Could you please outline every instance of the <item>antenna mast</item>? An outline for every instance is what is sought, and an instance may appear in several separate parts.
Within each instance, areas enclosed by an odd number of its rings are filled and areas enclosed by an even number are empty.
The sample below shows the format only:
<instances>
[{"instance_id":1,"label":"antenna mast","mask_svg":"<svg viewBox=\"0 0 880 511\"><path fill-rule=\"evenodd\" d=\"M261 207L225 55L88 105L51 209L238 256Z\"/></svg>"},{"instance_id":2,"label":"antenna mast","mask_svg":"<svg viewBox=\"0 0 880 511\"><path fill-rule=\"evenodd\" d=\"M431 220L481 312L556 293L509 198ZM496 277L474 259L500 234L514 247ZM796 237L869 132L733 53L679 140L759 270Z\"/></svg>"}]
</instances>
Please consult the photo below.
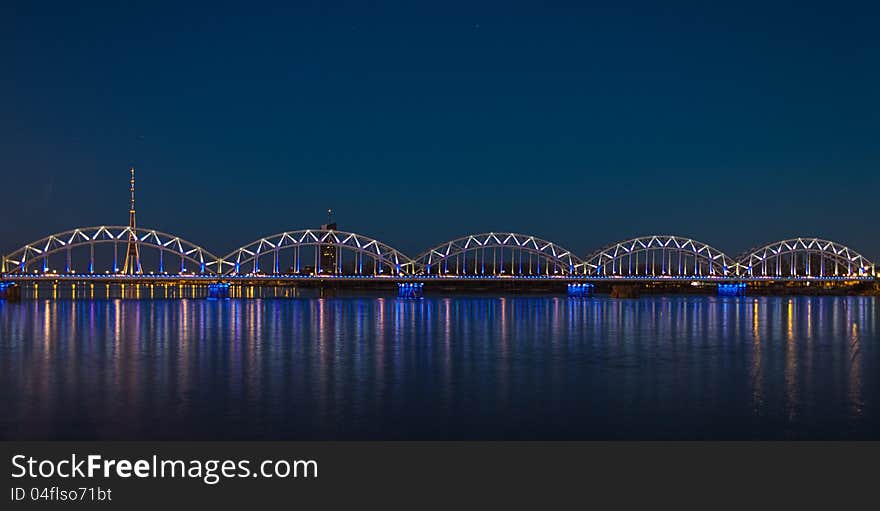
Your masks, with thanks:
<instances>
[{"instance_id":1,"label":"antenna mast","mask_svg":"<svg viewBox=\"0 0 880 511\"><path fill-rule=\"evenodd\" d=\"M122 274L141 274L142 272L139 256L139 245L136 233L135 185L135 170L133 166L130 170L130 197L129 226L128 247Z\"/></svg>"}]
</instances>

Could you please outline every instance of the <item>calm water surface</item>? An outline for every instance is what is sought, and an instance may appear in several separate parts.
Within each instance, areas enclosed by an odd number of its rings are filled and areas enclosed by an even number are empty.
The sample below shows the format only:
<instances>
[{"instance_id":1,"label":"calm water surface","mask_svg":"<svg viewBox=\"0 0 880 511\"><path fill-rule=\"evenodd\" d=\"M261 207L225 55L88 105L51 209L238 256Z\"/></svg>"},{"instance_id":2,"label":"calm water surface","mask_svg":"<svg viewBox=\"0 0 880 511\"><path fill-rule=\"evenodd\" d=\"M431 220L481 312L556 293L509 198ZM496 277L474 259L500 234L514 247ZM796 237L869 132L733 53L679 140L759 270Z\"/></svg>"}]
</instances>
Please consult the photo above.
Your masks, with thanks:
<instances>
[{"instance_id":1,"label":"calm water surface","mask_svg":"<svg viewBox=\"0 0 880 511\"><path fill-rule=\"evenodd\" d=\"M722 298L706 297L651 297L629 300L518 296L431 298L417 301L377 298L206 300L35 300L0 304L0 439L773 439L880 439L880 307L873 297Z\"/></svg>"}]
</instances>

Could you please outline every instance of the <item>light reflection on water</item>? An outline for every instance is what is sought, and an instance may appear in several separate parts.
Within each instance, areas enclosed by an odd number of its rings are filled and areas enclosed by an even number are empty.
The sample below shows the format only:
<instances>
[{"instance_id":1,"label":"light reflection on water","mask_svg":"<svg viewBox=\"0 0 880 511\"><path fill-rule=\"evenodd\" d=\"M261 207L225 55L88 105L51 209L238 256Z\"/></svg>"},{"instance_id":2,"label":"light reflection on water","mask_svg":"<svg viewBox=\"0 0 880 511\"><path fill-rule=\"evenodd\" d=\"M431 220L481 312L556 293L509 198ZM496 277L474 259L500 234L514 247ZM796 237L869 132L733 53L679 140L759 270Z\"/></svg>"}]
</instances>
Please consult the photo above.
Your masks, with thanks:
<instances>
[{"instance_id":1,"label":"light reflection on water","mask_svg":"<svg viewBox=\"0 0 880 511\"><path fill-rule=\"evenodd\" d=\"M0 425L1 438L201 439L214 438L544 439L789 438L880 438L878 306L874 297L719 298L709 297L650 297L634 300L510 296L433 298L406 302L391 298L302 298L211 301L196 299L154 300L37 300L0 304L0 393L4 407Z\"/></svg>"}]
</instances>

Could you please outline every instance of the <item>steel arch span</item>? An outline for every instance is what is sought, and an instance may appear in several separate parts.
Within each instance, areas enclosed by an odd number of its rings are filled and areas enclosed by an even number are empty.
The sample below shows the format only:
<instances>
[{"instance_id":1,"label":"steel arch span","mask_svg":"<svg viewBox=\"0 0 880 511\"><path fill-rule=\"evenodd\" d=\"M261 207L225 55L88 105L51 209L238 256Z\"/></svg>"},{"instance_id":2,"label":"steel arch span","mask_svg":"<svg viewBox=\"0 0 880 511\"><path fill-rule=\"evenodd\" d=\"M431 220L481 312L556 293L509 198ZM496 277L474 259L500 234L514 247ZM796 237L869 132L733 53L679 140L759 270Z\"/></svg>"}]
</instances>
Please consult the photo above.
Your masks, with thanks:
<instances>
[{"instance_id":1,"label":"steel arch span","mask_svg":"<svg viewBox=\"0 0 880 511\"><path fill-rule=\"evenodd\" d=\"M521 276L530 275L537 276L570 275L576 274L582 267L582 261L570 251L552 242L532 236L514 233L497 233L491 232L466 236L442 243L424 252L415 258L415 262L420 272L427 275L510 275Z\"/></svg>"},{"instance_id":2,"label":"steel arch span","mask_svg":"<svg viewBox=\"0 0 880 511\"><path fill-rule=\"evenodd\" d=\"M229 275L334 274L363 275L390 275L395 276L411 274L414 268L413 261L400 251L375 239L360 234L334 230L306 229L280 233L259 239L235 250L218 261L221 273ZM290 266L282 272L282 251L291 251ZM352 256L346 261L346 255Z\"/></svg>"},{"instance_id":3,"label":"steel arch span","mask_svg":"<svg viewBox=\"0 0 880 511\"><path fill-rule=\"evenodd\" d=\"M169 255L173 256L171 262L176 263L175 259L179 259L179 267L175 267L179 273L213 273L212 267L216 266L217 257L201 247L176 236L151 229L137 228L133 230L127 226L100 226L79 228L51 235L27 244L4 257L2 263L2 272L12 274L28 273L35 263L40 263L42 272L71 273L118 273L132 234L139 250L158 251L158 258L150 263L156 264L137 273L165 273L165 257ZM108 263L106 268L96 267L95 246L113 244L113 253L112 264ZM88 264L86 271L75 271L73 264L74 251L83 248L89 248ZM49 263L53 255L64 254L63 268L53 267ZM141 264L151 258L140 256ZM186 269L189 262L190 269Z\"/></svg>"},{"instance_id":4,"label":"steel arch span","mask_svg":"<svg viewBox=\"0 0 880 511\"><path fill-rule=\"evenodd\" d=\"M742 274L751 277L796 278L827 277L868 277L874 275L874 264L862 255L842 244L814 237L801 237L774 242L748 251L737 259Z\"/></svg>"},{"instance_id":5,"label":"steel arch span","mask_svg":"<svg viewBox=\"0 0 880 511\"><path fill-rule=\"evenodd\" d=\"M651 277L726 277L734 271L735 261L724 253L707 244L685 237L670 235L653 235L634 238L615 243L597 251L586 258L584 264L586 273L592 276Z\"/></svg>"}]
</instances>

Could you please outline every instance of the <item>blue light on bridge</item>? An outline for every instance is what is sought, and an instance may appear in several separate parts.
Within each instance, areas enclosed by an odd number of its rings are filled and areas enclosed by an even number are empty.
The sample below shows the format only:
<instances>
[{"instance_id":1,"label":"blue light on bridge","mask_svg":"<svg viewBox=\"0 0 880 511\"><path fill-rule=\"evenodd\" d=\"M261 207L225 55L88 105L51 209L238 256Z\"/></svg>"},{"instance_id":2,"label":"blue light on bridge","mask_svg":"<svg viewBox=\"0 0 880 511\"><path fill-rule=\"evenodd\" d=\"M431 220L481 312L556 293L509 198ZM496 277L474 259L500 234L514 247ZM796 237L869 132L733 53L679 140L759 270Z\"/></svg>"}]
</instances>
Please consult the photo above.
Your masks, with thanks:
<instances>
[{"instance_id":1,"label":"blue light on bridge","mask_svg":"<svg viewBox=\"0 0 880 511\"><path fill-rule=\"evenodd\" d=\"M745 282L739 283L718 283L718 296L745 296L747 287Z\"/></svg>"},{"instance_id":2,"label":"blue light on bridge","mask_svg":"<svg viewBox=\"0 0 880 511\"><path fill-rule=\"evenodd\" d=\"M567 287L568 291L568 296L575 298L581 298L588 297L592 296L594 289L594 285L589 283L569 283Z\"/></svg>"},{"instance_id":3,"label":"blue light on bridge","mask_svg":"<svg viewBox=\"0 0 880 511\"><path fill-rule=\"evenodd\" d=\"M230 286L228 283L213 283L208 285L208 299L214 300L221 299L228 299Z\"/></svg>"},{"instance_id":4,"label":"blue light on bridge","mask_svg":"<svg viewBox=\"0 0 880 511\"><path fill-rule=\"evenodd\" d=\"M20 290L18 286L15 282L10 282L0 282L0 300L17 300L20 296Z\"/></svg>"},{"instance_id":5,"label":"blue light on bridge","mask_svg":"<svg viewBox=\"0 0 880 511\"><path fill-rule=\"evenodd\" d=\"M407 299L419 299L423 298L423 283L398 283L398 298Z\"/></svg>"}]
</instances>

